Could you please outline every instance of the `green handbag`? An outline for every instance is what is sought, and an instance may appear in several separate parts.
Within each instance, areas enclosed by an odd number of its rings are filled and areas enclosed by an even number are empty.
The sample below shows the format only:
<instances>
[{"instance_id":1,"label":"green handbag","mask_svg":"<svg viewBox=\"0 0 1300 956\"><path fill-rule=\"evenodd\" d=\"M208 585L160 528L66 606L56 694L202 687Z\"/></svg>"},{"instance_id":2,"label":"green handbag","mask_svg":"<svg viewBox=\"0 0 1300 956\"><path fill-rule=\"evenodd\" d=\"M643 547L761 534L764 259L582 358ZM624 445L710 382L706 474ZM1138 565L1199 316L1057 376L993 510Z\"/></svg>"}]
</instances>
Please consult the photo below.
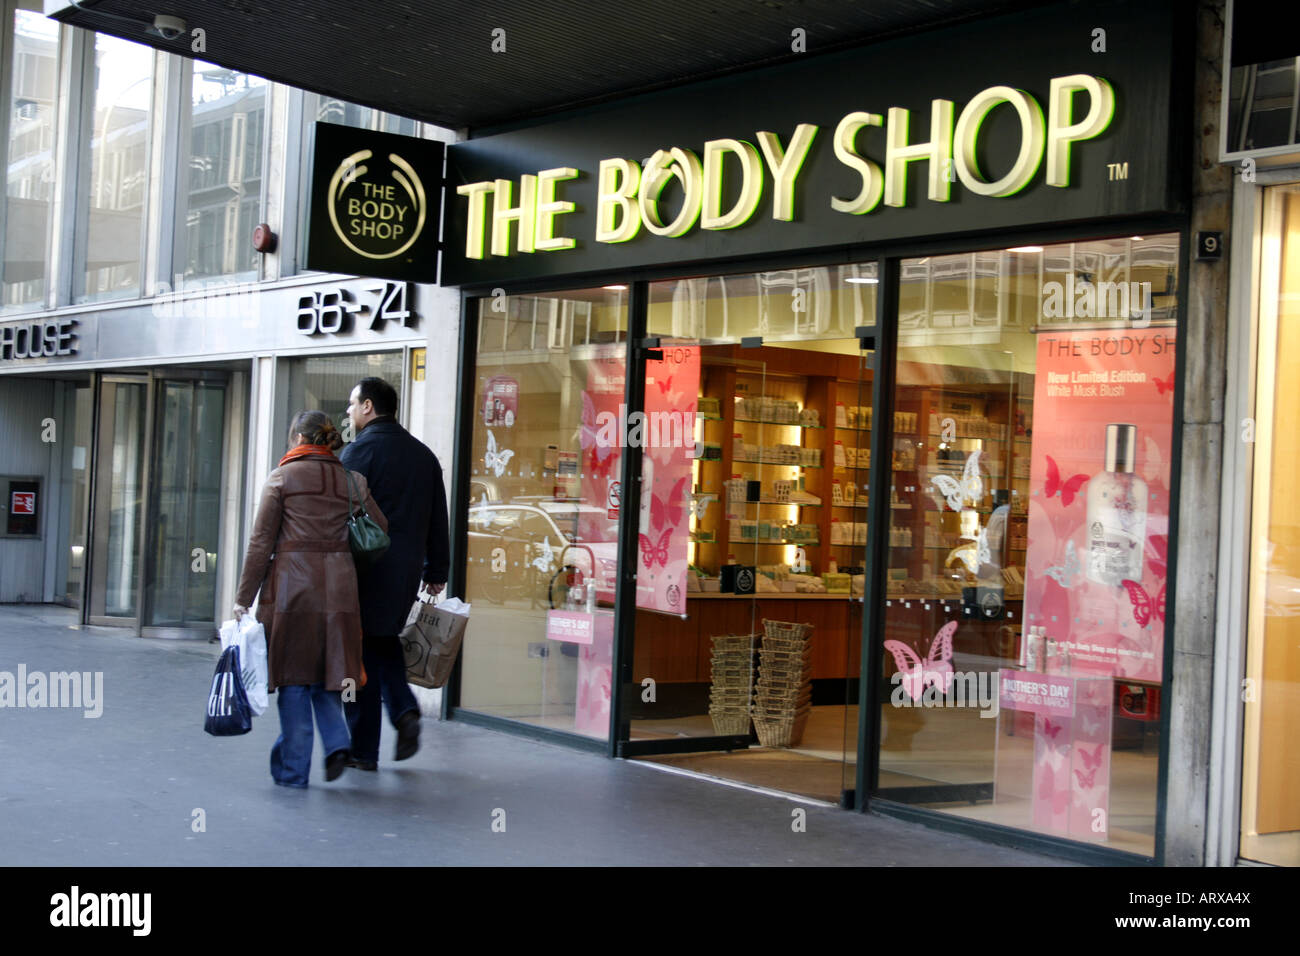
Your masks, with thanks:
<instances>
[{"instance_id":1,"label":"green handbag","mask_svg":"<svg viewBox=\"0 0 1300 956\"><path fill-rule=\"evenodd\" d=\"M363 501L359 504L360 514L356 514L358 506L353 504L354 482L352 472L345 467L349 490L349 518L347 524L350 549L358 566L363 567L371 565L384 555L390 545L390 538L385 532L367 513Z\"/></svg>"}]
</instances>

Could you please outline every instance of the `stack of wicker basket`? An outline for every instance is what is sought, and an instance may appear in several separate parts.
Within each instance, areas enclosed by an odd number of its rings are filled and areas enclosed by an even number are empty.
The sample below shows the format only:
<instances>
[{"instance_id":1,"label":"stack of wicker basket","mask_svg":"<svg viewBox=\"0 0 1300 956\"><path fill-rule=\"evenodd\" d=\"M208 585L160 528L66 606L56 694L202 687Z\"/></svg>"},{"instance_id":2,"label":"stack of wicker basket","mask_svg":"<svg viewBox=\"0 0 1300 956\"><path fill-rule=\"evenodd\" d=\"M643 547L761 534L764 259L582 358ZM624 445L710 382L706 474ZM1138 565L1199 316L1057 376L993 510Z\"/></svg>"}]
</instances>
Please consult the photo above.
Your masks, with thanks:
<instances>
[{"instance_id":1,"label":"stack of wicker basket","mask_svg":"<svg viewBox=\"0 0 1300 956\"><path fill-rule=\"evenodd\" d=\"M757 634L712 636L713 646L711 672L712 681L709 710L715 732L720 735L747 735L750 731L750 717L754 674L753 655Z\"/></svg>"},{"instance_id":2,"label":"stack of wicker basket","mask_svg":"<svg viewBox=\"0 0 1300 956\"><path fill-rule=\"evenodd\" d=\"M790 747L798 744L801 740L811 707L811 625L764 620L765 631L760 651L759 680L753 708L753 722L761 745L768 748Z\"/></svg>"}]
</instances>

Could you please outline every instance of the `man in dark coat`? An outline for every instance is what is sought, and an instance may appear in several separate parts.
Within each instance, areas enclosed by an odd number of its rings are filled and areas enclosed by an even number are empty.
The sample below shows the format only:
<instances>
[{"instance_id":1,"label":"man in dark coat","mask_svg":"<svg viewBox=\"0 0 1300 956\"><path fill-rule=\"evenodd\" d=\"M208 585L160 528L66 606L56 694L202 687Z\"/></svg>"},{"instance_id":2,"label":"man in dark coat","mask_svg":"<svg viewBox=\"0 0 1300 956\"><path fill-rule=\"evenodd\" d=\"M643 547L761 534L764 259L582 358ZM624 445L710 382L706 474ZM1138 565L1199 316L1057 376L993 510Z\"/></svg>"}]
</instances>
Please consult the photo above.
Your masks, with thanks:
<instances>
[{"instance_id":1,"label":"man in dark coat","mask_svg":"<svg viewBox=\"0 0 1300 956\"><path fill-rule=\"evenodd\" d=\"M352 390L348 411L357 436L338 456L345 466L365 476L374 499L388 520L389 549L376 563L358 573L366 684L345 707L352 733L352 764L362 770L376 770L382 719L380 697L398 734L394 760L404 760L418 752L420 708L407 683L405 661L399 638L418 590L432 597L445 587L449 563L448 514L441 467L435 455L396 421L397 397L395 389L381 378L363 378Z\"/></svg>"}]
</instances>

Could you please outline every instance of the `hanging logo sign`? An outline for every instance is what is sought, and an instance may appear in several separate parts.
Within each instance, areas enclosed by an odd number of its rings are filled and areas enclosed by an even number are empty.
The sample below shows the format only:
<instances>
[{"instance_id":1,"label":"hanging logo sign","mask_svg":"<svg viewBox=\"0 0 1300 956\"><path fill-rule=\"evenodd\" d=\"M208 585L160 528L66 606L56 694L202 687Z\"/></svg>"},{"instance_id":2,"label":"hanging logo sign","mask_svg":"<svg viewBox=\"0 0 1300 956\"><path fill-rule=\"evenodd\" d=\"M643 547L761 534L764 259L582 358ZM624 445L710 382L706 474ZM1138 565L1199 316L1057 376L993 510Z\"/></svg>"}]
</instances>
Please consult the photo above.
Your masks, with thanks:
<instances>
[{"instance_id":1,"label":"hanging logo sign","mask_svg":"<svg viewBox=\"0 0 1300 956\"><path fill-rule=\"evenodd\" d=\"M444 146L438 142L356 129L328 123L316 123L307 268L323 271L431 283L437 280L437 244Z\"/></svg>"}]
</instances>

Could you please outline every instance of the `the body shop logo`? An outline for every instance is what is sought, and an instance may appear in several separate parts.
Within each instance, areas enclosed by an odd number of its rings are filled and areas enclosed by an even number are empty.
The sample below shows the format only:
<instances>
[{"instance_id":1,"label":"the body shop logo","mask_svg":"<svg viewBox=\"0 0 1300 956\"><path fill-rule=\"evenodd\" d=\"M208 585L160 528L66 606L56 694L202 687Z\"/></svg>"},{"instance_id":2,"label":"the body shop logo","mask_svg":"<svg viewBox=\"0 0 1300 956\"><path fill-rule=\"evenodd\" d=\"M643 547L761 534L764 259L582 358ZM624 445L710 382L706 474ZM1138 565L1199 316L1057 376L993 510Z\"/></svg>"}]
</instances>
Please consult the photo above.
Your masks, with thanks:
<instances>
[{"instance_id":1,"label":"the body shop logo","mask_svg":"<svg viewBox=\"0 0 1300 956\"><path fill-rule=\"evenodd\" d=\"M412 165L394 152L381 157L368 148L347 156L337 167L329 184L328 210L331 223L338 238L353 252L370 259L389 259L400 255L413 245L425 227L428 205L424 186Z\"/></svg>"},{"instance_id":2,"label":"the body shop logo","mask_svg":"<svg viewBox=\"0 0 1300 956\"><path fill-rule=\"evenodd\" d=\"M444 146L440 142L321 123L316 124L307 266L314 270L428 284L437 280L438 234Z\"/></svg>"}]
</instances>

